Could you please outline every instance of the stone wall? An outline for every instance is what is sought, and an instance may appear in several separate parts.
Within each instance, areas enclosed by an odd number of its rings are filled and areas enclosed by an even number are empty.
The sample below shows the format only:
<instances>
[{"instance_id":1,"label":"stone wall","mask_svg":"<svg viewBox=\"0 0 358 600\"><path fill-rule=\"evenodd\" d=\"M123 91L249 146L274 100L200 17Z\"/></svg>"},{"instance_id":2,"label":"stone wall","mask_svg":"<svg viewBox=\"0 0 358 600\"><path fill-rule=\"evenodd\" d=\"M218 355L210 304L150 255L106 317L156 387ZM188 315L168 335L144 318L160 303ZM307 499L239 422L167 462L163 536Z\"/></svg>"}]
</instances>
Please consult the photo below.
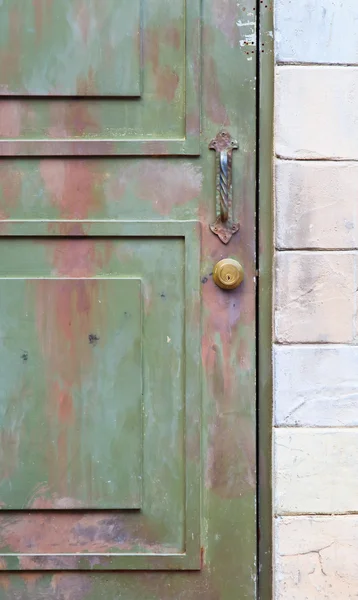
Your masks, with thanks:
<instances>
[{"instance_id":1,"label":"stone wall","mask_svg":"<svg viewBox=\"0 0 358 600\"><path fill-rule=\"evenodd\" d=\"M358 0L276 0L275 17L276 79L275 104L275 146L276 158L275 181L275 324L274 367L274 505L275 516L274 539L275 598L282 600L346 600L358 598L358 332L357 323L358 205Z\"/></svg>"}]
</instances>

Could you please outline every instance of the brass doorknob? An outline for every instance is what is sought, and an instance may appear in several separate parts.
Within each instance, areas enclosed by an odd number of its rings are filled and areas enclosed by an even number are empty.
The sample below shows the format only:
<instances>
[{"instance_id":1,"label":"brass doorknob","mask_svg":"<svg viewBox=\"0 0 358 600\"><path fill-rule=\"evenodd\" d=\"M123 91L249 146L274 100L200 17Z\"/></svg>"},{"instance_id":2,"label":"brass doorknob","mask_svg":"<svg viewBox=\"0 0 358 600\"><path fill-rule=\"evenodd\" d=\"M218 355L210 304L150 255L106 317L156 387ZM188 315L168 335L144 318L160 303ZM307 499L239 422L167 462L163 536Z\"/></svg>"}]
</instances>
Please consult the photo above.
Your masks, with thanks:
<instances>
[{"instance_id":1,"label":"brass doorknob","mask_svg":"<svg viewBox=\"0 0 358 600\"><path fill-rule=\"evenodd\" d=\"M216 285L223 289L227 290L231 290L237 288L242 282L244 278L244 272L242 267L240 263L235 260L231 259L223 259L216 264L214 268L213 274L213 278Z\"/></svg>"}]
</instances>

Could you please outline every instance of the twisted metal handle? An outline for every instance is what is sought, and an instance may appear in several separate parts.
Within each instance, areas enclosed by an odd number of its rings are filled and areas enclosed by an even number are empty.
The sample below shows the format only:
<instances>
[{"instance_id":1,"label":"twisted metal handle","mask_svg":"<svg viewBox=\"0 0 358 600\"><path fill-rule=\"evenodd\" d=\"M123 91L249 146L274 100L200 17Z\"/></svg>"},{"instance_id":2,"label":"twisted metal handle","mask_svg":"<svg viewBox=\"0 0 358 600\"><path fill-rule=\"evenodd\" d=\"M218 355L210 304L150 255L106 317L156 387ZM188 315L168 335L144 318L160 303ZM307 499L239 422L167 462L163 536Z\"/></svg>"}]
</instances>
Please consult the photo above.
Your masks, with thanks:
<instances>
[{"instance_id":1,"label":"twisted metal handle","mask_svg":"<svg viewBox=\"0 0 358 600\"><path fill-rule=\"evenodd\" d=\"M227 244L230 240L233 234L239 230L239 223L234 223L232 215L232 158L233 150L238 148L237 142L233 140L230 134L226 131L222 131L210 142L209 149L216 150L216 207L217 217L215 223L210 226L211 231L218 236L223 243Z\"/></svg>"},{"instance_id":2,"label":"twisted metal handle","mask_svg":"<svg viewBox=\"0 0 358 600\"><path fill-rule=\"evenodd\" d=\"M220 202L220 213L222 222L226 222L228 219L228 209L229 187L229 158L228 151L222 151L219 156L220 166L220 180L219 184Z\"/></svg>"}]
</instances>

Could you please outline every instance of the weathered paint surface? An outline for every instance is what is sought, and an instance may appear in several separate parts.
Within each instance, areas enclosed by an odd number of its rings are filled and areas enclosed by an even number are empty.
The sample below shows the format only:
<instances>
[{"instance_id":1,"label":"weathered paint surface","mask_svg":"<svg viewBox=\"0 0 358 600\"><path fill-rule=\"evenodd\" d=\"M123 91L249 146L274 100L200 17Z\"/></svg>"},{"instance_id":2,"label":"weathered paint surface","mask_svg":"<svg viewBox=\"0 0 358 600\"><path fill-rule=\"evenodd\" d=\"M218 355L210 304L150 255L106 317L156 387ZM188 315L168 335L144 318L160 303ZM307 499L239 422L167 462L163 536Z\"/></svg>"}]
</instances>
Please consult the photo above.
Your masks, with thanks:
<instances>
[{"instance_id":1,"label":"weathered paint surface","mask_svg":"<svg viewBox=\"0 0 358 600\"><path fill-rule=\"evenodd\" d=\"M3 509L94 508L139 508L141 504L142 459L141 428L142 373L141 362L141 301L140 280L76 279L57 279L8 279L2 281L0 300L0 326L3 338L1 359L1 452L6 471L0 483L1 504ZM128 427L131 434L125 435ZM77 248L71 248L74 255Z\"/></svg>"},{"instance_id":2,"label":"weathered paint surface","mask_svg":"<svg viewBox=\"0 0 358 600\"><path fill-rule=\"evenodd\" d=\"M140 74L140 0L129 2L125 0L108 0L104 3L99 0L77 0L61 2L50 0L34 0L24 3L20 0L2 0L0 7L0 65L2 76L1 95L66 96L95 96L99 95L140 96L141 83Z\"/></svg>"},{"instance_id":3,"label":"weathered paint surface","mask_svg":"<svg viewBox=\"0 0 358 600\"><path fill-rule=\"evenodd\" d=\"M256 597L255 304L255 46L241 43L244 24L254 34L256 5L235 0L203 1L201 22L197 2L142 2L140 41L143 59L138 99L113 76L115 60L123 64L114 49L104 75L95 61L89 73L82 53L69 70L67 99L53 88L57 69L35 73L42 86L41 91L28 83L21 43L11 68L0 111L0 209L2 238L0 242L1 328L2 380L0 454L1 460L0 567L13 570L0 576L0 598L66 600L139 600L229 600ZM98 44L108 45L107 34L94 41L92 32L104 16L94 0L85 12L81 3L32 1L23 15L10 14L10 2L2 3L12 20L11 35L19 38L23 27L33 18L36 35L21 36L33 59L55 49L58 35L48 36L57 10L59 18L77 11L79 43L97 53ZM226 248L208 228L215 215L215 158L207 145L224 125L240 145L233 158L233 201L235 218L242 228ZM246 274L243 285L227 294L212 282L213 265L226 256L240 260ZM133 18L130 52L134 62L138 46ZM133 84L138 73L133 66L130 71ZM133 1L133 16L141 3ZM203 107L199 137L199 107ZM205 51L200 55L200 33ZM201 274L198 268L201 241Z\"/></svg>"},{"instance_id":4,"label":"weathered paint surface","mask_svg":"<svg viewBox=\"0 0 358 600\"><path fill-rule=\"evenodd\" d=\"M76 156L199 154L200 112L200 67L197 63L200 56L200 0L168 2L164 0L145 1L110 0L104 4L98 0L54 2L49 0L32 0L25 11L19 9L22 1L5 0L0 6L0 35L0 64L6 64L0 109L0 155ZM41 13L41 27L47 35L36 34L36 13Z\"/></svg>"}]
</instances>

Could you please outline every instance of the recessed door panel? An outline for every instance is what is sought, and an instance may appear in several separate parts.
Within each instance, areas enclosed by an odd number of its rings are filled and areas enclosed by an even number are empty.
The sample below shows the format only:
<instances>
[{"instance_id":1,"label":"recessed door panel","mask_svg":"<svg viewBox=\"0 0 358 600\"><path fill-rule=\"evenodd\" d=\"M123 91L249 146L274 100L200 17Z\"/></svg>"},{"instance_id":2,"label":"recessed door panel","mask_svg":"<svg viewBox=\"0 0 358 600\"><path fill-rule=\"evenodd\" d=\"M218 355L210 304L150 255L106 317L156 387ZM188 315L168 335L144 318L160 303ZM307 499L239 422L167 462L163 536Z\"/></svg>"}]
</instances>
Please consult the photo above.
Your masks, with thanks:
<instances>
[{"instance_id":1,"label":"recessed door panel","mask_svg":"<svg viewBox=\"0 0 358 600\"><path fill-rule=\"evenodd\" d=\"M0 479L0 556L8 569L154 569L197 568L200 562L199 479L200 374L198 367L200 324L197 319L199 260L198 230L197 223L89 223L80 228L72 223L16 223L0 241L0 328L2 339L0 350L0 374L2 385L0 396L0 453L3 466Z\"/></svg>"},{"instance_id":2,"label":"recessed door panel","mask_svg":"<svg viewBox=\"0 0 358 600\"><path fill-rule=\"evenodd\" d=\"M0 155L104 155L199 154L200 75L200 0L151 1L147 0L36 0L24 3L19 0L5 0L0 6Z\"/></svg>"},{"instance_id":3,"label":"recessed door panel","mask_svg":"<svg viewBox=\"0 0 358 600\"><path fill-rule=\"evenodd\" d=\"M0 96L140 96L141 66L141 0L35 0L29 1L17 0L2 0L0 7L0 67L1 75Z\"/></svg>"},{"instance_id":4,"label":"recessed door panel","mask_svg":"<svg viewBox=\"0 0 358 600\"><path fill-rule=\"evenodd\" d=\"M45 278L13 279L1 280L0 309L0 328L2 341L0 351L0 375L2 383L0 394L0 453L5 466L0 479L0 510L110 508L137 509L141 508L142 478L142 355L141 294L140 279ZM30 247L23 251L31 253Z\"/></svg>"}]
</instances>

